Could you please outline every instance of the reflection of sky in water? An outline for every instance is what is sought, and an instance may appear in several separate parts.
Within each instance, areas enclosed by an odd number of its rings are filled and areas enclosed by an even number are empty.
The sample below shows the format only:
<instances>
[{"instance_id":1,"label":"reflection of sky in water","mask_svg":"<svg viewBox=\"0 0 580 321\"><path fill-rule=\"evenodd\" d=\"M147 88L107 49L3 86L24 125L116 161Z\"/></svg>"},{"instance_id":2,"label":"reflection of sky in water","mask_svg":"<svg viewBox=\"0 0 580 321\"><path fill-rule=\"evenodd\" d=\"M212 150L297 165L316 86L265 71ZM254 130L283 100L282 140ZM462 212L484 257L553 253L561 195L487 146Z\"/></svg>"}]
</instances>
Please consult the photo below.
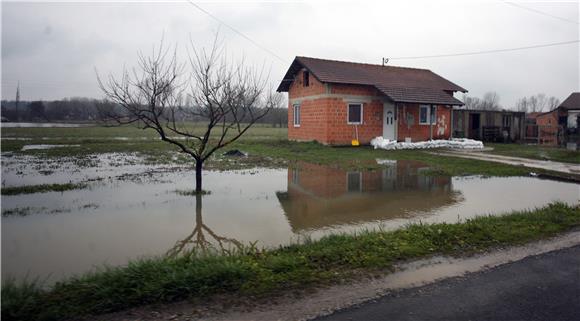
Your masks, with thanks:
<instances>
[{"instance_id":1,"label":"reflection of sky in water","mask_svg":"<svg viewBox=\"0 0 580 321\"><path fill-rule=\"evenodd\" d=\"M448 221L453 223L457 218L541 206L556 199L578 204L580 191L578 185L530 178L465 178L427 177L420 174L425 168L421 164L400 162L376 171L348 171L300 162L296 168L275 170L270 169L229 172L204 172L204 188L213 192L203 197L202 221L215 235L231 238L246 243L258 240L258 246L273 246L295 241L305 236L316 238L330 232L347 232L364 228L394 228L418 219L428 222ZM194 173L182 167L167 168L132 165L132 160L125 161L114 155L104 155L95 160L98 167L85 170L72 163L53 164L23 157L3 158L2 173L6 186L59 182L78 181L100 177L105 179L91 183L89 190L10 196L2 196L2 210L23 207L37 208L41 213L2 218L2 274L23 277L27 272L32 276L50 276L54 280L68 274L79 273L103 263L115 265L140 256L161 255L192 233L196 224L195 197L177 195L174 190L193 189ZM47 175L38 173L49 169L53 172ZM134 174L128 177L118 177L125 173Z\"/></svg>"}]
</instances>

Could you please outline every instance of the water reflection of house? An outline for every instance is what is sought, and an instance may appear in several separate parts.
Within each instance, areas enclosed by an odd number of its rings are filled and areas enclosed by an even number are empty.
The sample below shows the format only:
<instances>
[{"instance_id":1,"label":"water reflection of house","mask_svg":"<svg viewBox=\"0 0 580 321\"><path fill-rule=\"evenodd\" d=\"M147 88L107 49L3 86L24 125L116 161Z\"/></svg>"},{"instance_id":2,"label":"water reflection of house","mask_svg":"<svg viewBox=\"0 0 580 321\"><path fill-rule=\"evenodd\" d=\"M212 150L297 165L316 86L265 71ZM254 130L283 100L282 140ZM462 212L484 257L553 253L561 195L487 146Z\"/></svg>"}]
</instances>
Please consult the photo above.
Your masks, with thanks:
<instances>
[{"instance_id":1,"label":"water reflection of house","mask_svg":"<svg viewBox=\"0 0 580 321\"><path fill-rule=\"evenodd\" d=\"M288 192L278 192L277 195L293 230L316 229L337 225L409 217L454 203L458 196L452 190L451 177L421 175L427 168L423 164L413 161L391 161L383 169L373 170L349 171L333 167L301 162L288 170Z\"/></svg>"}]
</instances>

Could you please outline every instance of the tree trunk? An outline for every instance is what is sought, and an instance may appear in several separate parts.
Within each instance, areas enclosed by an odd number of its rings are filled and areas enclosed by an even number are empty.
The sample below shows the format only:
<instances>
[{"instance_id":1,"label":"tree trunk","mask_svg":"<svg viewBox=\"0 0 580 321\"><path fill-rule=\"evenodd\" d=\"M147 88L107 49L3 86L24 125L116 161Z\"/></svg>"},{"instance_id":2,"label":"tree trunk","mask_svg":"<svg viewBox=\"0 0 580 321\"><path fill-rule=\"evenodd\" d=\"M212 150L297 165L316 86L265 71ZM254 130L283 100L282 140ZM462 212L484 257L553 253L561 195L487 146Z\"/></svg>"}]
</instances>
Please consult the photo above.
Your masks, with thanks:
<instances>
[{"instance_id":1,"label":"tree trunk","mask_svg":"<svg viewBox=\"0 0 580 321\"><path fill-rule=\"evenodd\" d=\"M202 189L202 168L203 162L200 160L196 160L196 193L199 195L201 195Z\"/></svg>"}]
</instances>

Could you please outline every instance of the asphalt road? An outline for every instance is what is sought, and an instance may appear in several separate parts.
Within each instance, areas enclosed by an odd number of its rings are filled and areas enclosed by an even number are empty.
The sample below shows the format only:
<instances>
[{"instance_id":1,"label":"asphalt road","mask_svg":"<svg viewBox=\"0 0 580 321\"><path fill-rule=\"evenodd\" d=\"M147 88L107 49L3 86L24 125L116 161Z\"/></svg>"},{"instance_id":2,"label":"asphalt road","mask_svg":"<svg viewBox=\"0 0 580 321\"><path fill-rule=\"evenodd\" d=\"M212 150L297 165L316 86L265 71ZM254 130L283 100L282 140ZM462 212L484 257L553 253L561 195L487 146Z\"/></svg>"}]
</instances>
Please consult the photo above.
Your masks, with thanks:
<instances>
[{"instance_id":1,"label":"asphalt road","mask_svg":"<svg viewBox=\"0 0 580 321\"><path fill-rule=\"evenodd\" d=\"M482 272L470 274L464 277L445 280L426 286L394 292L376 300L354 307L339 311L333 314L316 320L362 320L366 321L381 320L494 320L524 320L528 321L541 320L580 320L580 246L574 247L527 258L520 261L504 265Z\"/></svg>"}]
</instances>

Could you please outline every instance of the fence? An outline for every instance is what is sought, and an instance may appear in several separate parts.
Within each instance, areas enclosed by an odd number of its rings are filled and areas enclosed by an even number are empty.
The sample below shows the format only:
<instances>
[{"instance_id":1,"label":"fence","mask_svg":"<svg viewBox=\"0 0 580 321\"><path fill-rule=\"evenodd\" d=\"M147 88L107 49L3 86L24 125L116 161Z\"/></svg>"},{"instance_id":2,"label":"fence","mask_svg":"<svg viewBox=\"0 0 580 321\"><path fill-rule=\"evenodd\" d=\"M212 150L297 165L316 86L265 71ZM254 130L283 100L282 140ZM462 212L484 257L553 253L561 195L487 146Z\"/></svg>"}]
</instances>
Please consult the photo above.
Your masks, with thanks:
<instances>
[{"instance_id":1,"label":"fence","mask_svg":"<svg viewBox=\"0 0 580 321\"><path fill-rule=\"evenodd\" d=\"M573 144L580 145L580 130L577 128L567 128L561 125L555 126L546 125L526 124L525 127L525 134L524 141L528 143L535 143L541 145L561 146L565 146L568 144Z\"/></svg>"},{"instance_id":2,"label":"fence","mask_svg":"<svg viewBox=\"0 0 580 321\"><path fill-rule=\"evenodd\" d=\"M564 131L562 126L541 125L531 124L525 124L525 134L524 141L531 143L535 143L543 145L551 145L556 146L561 144L564 142L563 135Z\"/></svg>"}]
</instances>

